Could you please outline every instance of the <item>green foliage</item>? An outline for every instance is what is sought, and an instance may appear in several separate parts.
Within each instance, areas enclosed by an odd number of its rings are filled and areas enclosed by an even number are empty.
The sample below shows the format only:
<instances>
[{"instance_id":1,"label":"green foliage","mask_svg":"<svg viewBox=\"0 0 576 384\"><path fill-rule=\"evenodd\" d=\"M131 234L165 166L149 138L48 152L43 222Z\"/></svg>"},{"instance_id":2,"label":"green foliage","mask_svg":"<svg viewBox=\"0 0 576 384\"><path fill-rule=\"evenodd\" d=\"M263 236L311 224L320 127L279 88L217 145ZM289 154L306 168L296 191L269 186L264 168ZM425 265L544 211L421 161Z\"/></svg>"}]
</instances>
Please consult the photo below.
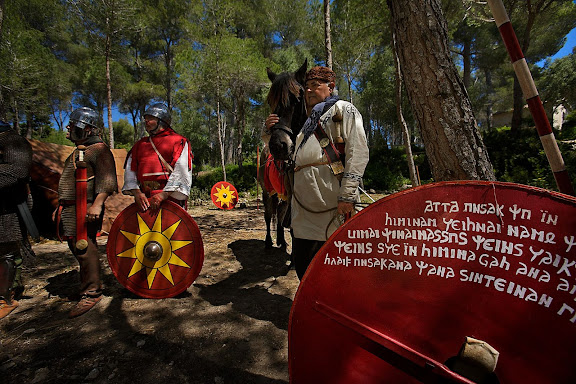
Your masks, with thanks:
<instances>
[{"instance_id":1,"label":"green foliage","mask_svg":"<svg viewBox=\"0 0 576 384\"><path fill-rule=\"evenodd\" d=\"M406 160L406 154L403 147L389 148L383 145L370 150L370 159L365 171L363 180L365 188L371 188L376 190L393 191L399 190L406 182L408 175L408 166Z\"/></svg>"},{"instance_id":2,"label":"green foliage","mask_svg":"<svg viewBox=\"0 0 576 384\"><path fill-rule=\"evenodd\" d=\"M43 136L38 138L40 140L43 142L52 143L61 145L74 146L74 143L66 138L66 132L52 129L53 128L47 128Z\"/></svg>"},{"instance_id":3,"label":"green foliage","mask_svg":"<svg viewBox=\"0 0 576 384\"><path fill-rule=\"evenodd\" d=\"M488 151L498 181L512 182L539 187L553 190L557 190L556 183L541 142L535 129L523 129L516 132L506 129L492 130L483 134L483 139Z\"/></svg>"},{"instance_id":4,"label":"green foliage","mask_svg":"<svg viewBox=\"0 0 576 384\"><path fill-rule=\"evenodd\" d=\"M562 129L557 137L562 140L576 140L576 110L574 110L568 114L562 126Z\"/></svg>"},{"instance_id":5,"label":"green foliage","mask_svg":"<svg viewBox=\"0 0 576 384\"><path fill-rule=\"evenodd\" d=\"M133 126L129 123L127 119L121 119L113 124L114 130L115 148L123 148L129 150L133 145L134 130Z\"/></svg>"},{"instance_id":6,"label":"green foliage","mask_svg":"<svg viewBox=\"0 0 576 384\"><path fill-rule=\"evenodd\" d=\"M227 165L226 168L227 181L235 187L239 193L247 191L252 191L256 189L257 166L253 163L244 163L241 172L238 165ZM223 181L223 175L222 168L218 167L210 170L202 172L199 176L194 179L193 186L204 193L203 191L207 191L209 193L214 184L220 181Z\"/></svg>"},{"instance_id":7,"label":"green foliage","mask_svg":"<svg viewBox=\"0 0 576 384\"><path fill-rule=\"evenodd\" d=\"M189 199L193 201L198 199L203 200L209 200L211 199L210 194L210 189L202 188L199 187L194 185L191 189Z\"/></svg>"},{"instance_id":8,"label":"green foliage","mask_svg":"<svg viewBox=\"0 0 576 384\"><path fill-rule=\"evenodd\" d=\"M564 104L566 108L571 109L576 108L576 54L572 54L554 61L546 70L542 79L538 84L542 90L543 100L548 102L554 106L560 104Z\"/></svg>"}]
</instances>

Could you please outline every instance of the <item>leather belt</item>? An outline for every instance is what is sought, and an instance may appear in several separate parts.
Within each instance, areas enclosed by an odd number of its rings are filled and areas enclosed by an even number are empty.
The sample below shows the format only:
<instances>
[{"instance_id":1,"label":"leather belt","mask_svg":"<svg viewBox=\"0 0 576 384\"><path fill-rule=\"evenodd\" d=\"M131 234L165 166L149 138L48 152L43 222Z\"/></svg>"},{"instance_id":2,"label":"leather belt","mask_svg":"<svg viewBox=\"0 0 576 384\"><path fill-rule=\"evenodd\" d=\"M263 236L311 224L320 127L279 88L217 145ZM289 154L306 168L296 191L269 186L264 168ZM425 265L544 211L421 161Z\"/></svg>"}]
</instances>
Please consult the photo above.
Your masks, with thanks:
<instances>
[{"instance_id":1,"label":"leather belt","mask_svg":"<svg viewBox=\"0 0 576 384\"><path fill-rule=\"evenodd\" d=\"M294 172L296 172L304 168L311 167L311 166L328 165L331 163L327 161L325 162L321 162L306 164L301 166L297 166L294 168Z\"/></svg>"}]
</instances>

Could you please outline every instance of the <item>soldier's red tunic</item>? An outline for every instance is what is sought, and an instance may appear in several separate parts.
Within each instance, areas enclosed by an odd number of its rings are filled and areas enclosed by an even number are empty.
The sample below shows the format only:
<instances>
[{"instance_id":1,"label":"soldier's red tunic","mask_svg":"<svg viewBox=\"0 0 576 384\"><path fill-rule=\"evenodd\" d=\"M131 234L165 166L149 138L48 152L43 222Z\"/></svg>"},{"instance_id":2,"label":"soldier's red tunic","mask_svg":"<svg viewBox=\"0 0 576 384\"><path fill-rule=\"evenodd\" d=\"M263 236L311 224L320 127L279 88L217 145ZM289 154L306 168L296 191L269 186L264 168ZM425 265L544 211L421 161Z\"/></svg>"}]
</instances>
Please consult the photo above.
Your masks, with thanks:
<instances>
[{"instance_id":1,"label":"soldier's red tunic","mask_svg":"<svg viewBox=\"0 0 576 384\"><path fill-rule=\"evenodd\" d=\"M157 151L168 164L173 168L180 157L188 141L186 138L178 134L170 128L166 128L156 135L149 137L145 137L136 142L128 157L132 156L132 160L130 166L132 171L136 173L138 181L140 182L142 191L149 197L154 194L162 191L168 181L171 172L161 160L159 156L154 149L150 141L152 140ZM190 151L188 151L188 163L190 167L192 163L192 157Z\"/></svg>"}]
</instances>

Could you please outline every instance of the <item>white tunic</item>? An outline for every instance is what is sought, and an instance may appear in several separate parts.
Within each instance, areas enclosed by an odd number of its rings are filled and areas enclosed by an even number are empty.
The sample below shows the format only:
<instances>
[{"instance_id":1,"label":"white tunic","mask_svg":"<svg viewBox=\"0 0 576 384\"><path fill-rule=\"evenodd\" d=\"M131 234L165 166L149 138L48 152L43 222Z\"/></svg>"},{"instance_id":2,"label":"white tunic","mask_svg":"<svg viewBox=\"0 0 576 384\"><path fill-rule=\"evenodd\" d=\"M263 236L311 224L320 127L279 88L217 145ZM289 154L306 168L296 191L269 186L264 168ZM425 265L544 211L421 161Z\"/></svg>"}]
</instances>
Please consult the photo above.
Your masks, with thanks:
<instances>
[{"instance_id":1,"label":"white tunic","mask_svg":"<svg viewBox=\"0 0 576 384\"><path fill-rule=\"evenodd\" d=\"M358 187L369 159L369 152L361 114L351 103L340 100L327 111L320 119L323 129L332 141L339 135L345 140L345 157L346 161L344 175L341 181L336 178L328 165L308 165L328 162L328 160L316 137L313 133L301 148L300 146L304 136L301 132L296 138L295 167L304 167L294 173L294 188L292 200L292 227L295 238L324 241L334 232L341 223L341 219L337 213L338 201L354 202L359 201ZM332 120L332 116L336 114L337 108L342 112L343 120L337 123Z\"/></svg>"}]
</instances>

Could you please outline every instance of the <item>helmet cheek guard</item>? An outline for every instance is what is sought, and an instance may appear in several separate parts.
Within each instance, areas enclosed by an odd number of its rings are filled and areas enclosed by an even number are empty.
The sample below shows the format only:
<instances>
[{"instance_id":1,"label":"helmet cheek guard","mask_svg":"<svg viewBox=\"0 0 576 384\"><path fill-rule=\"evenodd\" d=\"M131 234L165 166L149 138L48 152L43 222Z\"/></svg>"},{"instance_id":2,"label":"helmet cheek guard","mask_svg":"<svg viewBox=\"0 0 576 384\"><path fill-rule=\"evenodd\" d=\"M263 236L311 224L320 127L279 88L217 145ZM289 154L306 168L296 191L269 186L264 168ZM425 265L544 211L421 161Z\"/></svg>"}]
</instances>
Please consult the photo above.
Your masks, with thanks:
<instances>
[{"instance_id":1,"label":"helmet cheek guard","mask_svg":"<svg viewBox=\"0 0 576 384\"><path fill-rule=\"evenodd\" d=\"M78 141L86 139L88 136L88 132L83 128L83 124L81 124L77 125L71 122L70 125L70 139L73 141Z\"/></svg>"}]
</instances>

